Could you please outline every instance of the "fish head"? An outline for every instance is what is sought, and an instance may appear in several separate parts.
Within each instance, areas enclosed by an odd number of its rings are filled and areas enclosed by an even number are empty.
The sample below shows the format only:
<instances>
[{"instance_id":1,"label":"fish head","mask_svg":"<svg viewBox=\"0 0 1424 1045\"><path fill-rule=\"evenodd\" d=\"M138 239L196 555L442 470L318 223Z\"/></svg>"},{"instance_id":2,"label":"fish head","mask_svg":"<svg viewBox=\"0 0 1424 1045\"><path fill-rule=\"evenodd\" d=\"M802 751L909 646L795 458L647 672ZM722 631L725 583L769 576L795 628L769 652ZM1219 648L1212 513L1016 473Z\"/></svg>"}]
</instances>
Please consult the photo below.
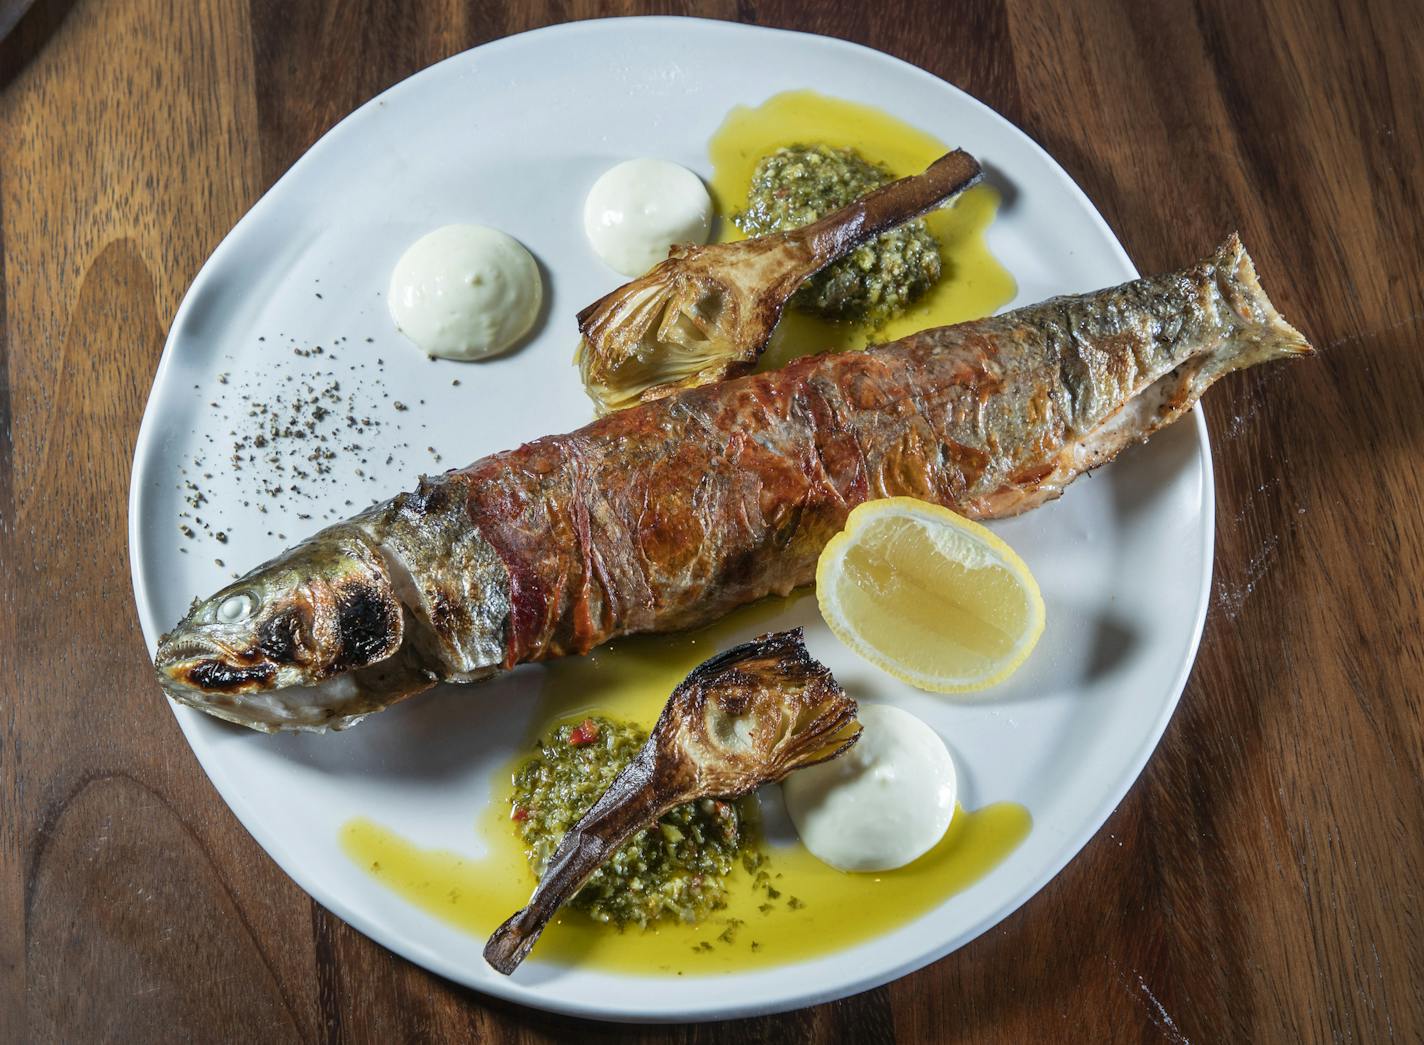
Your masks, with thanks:
<instances>
[{"instance_id":1,"label":"fish head","mask_svg":"<svg viewBox=\"0 0 1424 1045\"><path fill-rule=\"evenodd\" d=\"M207 712L257 729L310 728L344 724L362 696L353 676L394 656L401 649L404 627L402 605L395 593L387 563L377 546L355 527L343 526L329 529L255 569L205 600L196 600L183 620L159 641L154 663L161 684L169 697Z\"/></svg>"}]
</instances>

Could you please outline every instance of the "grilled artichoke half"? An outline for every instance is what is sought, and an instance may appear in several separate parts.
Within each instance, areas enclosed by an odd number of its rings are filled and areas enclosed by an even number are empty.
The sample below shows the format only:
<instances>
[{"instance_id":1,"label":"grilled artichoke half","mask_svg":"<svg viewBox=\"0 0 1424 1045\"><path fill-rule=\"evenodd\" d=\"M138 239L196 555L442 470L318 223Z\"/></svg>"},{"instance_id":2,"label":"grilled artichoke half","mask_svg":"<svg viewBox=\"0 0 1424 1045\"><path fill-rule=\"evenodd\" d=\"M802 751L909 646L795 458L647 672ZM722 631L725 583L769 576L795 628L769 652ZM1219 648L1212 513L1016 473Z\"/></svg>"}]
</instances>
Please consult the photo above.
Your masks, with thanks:
<instances>
[{"instance_id":1,"label":"grilled artichoke half","mask_svg":"<svg viewBox=\"0 0 1424 1045\"><path fill-rule=\"evenodd\" d=\"M738 798L764 783L782 780L792 770L833 759L854 744L860 735L856 703L846 695L827 668L810 656L799 629L766 635L715 656L697 667L674 691L643 748L559 844L529 902L493 933L484 949L485 960L500 973L509 974L523 961L553 915L621 845L671 808L703 797Z\"/></svg>"},{"instance_id":2,"label":"grilled artichoke half","mask_svg":"<svg viewBox=\"0 0 1424 1045\"><path fill-rule=\"evenodd\" d=\"M983 174L977 160L959 149L936 160L924 173L891 182L805 227L732 243L674 247L665 261L585 308L577 317L582 338L575 356L586 390L602 415L683 389L717 381L750 370L767 343L789 298L807 278L874 237L933 209L976 182Z\"/></svg>"}]
</instances>

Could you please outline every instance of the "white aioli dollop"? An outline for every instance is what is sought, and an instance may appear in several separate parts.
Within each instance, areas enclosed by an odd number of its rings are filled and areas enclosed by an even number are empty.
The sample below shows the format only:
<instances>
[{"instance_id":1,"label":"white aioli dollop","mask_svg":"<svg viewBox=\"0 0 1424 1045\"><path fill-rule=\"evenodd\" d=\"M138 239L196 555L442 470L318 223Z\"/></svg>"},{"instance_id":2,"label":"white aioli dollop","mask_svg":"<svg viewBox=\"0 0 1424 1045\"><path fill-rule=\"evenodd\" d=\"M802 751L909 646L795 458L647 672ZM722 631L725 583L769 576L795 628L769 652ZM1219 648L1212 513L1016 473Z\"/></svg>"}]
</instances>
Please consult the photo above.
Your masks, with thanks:
<instances>
[{"instance_id":1,"label":"white aioli dollop","mask_svg":"<svg viewBox=\"0 0 1424 1045\"><path fill-rule=\"evenodd\" d=\"M584 230L596 254L615 271L628 276L639 276L667 257L670 246L677 244L705 244L710 234L713 209L709 194L697 175L676 163L653 159L634 159L618 164L607 171L592 185L584 205Z\"/></svg>"},{"instance_id":2,"label":"white aioli dollop","mask_svg":"<svg viewBox=\"0 0 1424 1045\"><path fill-rule=\"evenodd\" d=\"M870 872L903 867L928 851L943 837L955 810L957 778L953 761L941 738L921 719L899 708L881 704L860 704L858 716L863 729L859 741L842 757L792 773L782 784L787 810L809 852L825 862L843 871Z\"/></svg>"},{"instance_id":3,"label":"white aioli dollop","mask_svg":"<svg viewBox=\"0 0 1424 1045\"><path fill-rule=\"evenodd\" d=\"M507 350L520 340L535 323L542 301L542 283L536 262L521 244L501 231L483 226L457 224L441 227L420 238L407 249L393 269L388 304L397 328L428 354L459 360L479 359Z\"/></svg>"}]
</instances>

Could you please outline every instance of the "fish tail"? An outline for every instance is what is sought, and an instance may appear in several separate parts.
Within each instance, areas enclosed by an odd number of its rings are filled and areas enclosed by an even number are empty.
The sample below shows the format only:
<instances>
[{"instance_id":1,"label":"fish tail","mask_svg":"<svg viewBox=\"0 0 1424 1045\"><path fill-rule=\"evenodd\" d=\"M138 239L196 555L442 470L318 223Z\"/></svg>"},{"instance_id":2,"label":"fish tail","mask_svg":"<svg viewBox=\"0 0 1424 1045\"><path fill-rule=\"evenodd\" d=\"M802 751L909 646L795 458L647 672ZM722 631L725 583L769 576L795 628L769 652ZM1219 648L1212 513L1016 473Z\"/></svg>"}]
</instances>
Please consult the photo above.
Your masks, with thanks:
<instances>
[{"instance_id":1,"label":"fish tail","mask_svg":"<svg viewBox=\"0 0 1424 1045\"><path fill-rule=\"evenodd\" d=\"M1234 334L1223 346L1225 350L1214 353L1207 366L1210 382L1228 373L1275 359L1312 354L1315 350L1305 336L1282 317L1261 286L1254 264L1237 233L1233 232L1205 264L1213 271L1223 304L1234 316Z\"/></svg>"},{"instance_id":2,"label":"fish tail","mask_svg":"<svg viewBox=\"0 0 1424 1045\"><path fill-rule=\"evenodd\" d=\"M1236 232L1232 233L1211 257L1201 262L1197 269L1214 282L1218 294L1221 336L1213 340L1202 352L1190 358L1147 390L1166 405L1159 422L1144 432L1144 437L1187 410L1213 383L1230 373L1279 359L1312 354L1316 351L1303 334L1284 319L1261 287L1254 264Z\"/></svg>"},{"instance_id":3,"label":"fish tail","mask_svg":"<svg viewBox=\"0 0 1424 1045\"><path fill-rule=\"evenodd\" d=\"M1314 353L1308 340L1282 317L1261 287L1253 262L1235 232L1212 254L1183 274L1187 279L1217 296L1216 336L1203 339L1199 350L1138 392L1079 441L1069 459L1073 475L1110 460L1129 443L1143 441L1190 410L1211 385L1229 373L1277 359Z\"/></svg>"}]
</instances>

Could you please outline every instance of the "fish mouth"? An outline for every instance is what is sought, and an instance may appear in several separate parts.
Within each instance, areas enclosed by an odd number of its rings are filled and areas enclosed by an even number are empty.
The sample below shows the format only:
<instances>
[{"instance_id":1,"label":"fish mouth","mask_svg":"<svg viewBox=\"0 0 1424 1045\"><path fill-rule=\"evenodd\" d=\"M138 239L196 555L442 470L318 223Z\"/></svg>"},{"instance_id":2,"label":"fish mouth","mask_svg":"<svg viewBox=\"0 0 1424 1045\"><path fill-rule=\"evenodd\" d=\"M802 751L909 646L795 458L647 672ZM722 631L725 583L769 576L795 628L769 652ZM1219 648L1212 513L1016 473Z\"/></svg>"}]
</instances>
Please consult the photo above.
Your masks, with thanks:
<instances>
[{"instance_id":1,"label":"fish mouth","mask_svg":"<svg viewBox=\"0 0 1424 1045\"><path fill-rule=\"evenodd\" d=\"M160 641L154 657L154 666L163 689L173 698L194 706L205 706L208 702L220 703L223 697L230 699L243 692L269 690L276 681L278 667L263 656L235 651L224 643L207 636L186 634L177 636L164 636Z\"/></svg>"},{"instance_id":2,"label":"fish mouth","mask_svg":"<svg viewBox=\"0 0 1424 1045\"><path fill-rule=\"evenodd\" d=\"M230 656L231 652L213 641L194 637L170 638L165 636L159 643L155 653L155 662L161 669L196 660L208 658L224 658Z\"/></svg>"}]
</instances>

